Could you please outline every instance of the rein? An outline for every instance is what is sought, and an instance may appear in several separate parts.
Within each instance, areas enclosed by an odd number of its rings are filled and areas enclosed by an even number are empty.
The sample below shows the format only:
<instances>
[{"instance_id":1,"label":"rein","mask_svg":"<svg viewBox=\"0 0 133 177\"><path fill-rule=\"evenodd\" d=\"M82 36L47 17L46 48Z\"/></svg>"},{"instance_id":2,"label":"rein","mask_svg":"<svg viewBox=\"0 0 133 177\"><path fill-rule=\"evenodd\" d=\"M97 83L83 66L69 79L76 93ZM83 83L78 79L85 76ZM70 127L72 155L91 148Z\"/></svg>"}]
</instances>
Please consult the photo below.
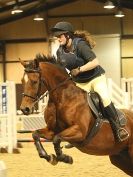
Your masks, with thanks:
<instances>
[{"instance_id":1,"label":"rein","mask_svg":"<svg viewBox=\"0 0 133 177\"><path fill-rule=\"evenodd\" d=\"M43 94L40 96L39 97L39 93L41 88L41 83L44 83L42 84L47 85L45 80L43 79L42 81L41 76L41 72L40 71L42 70L38 69L37 70L33 69L25 69L25 72L30 73L38 73L39 75L39 85L38 90L36 96L37 97L34 97L30 95L23 93L22 94L22 95L30 98L33 99L34 104L37 103L45 97L47 97L50 93L54 91L63 85L63 84L73 78L71 77L73 76L68 77L67 79L60 83L54 88L49 91L47 91Z\"/></svg>"},{"instance_id":2,"label":"rein","mask_svg":"<svg viewBox=\"0 0 133 177\"><path fill-rule=\"evenodd\" d=\"M45 97L47 97L50 93L54 91L60 87L66 82L71 79L73 78L71 76L65 80L54 88L49 91L47 91L36 100L35 103L36 103L41 100Z\"/></svg>"}]
</instances>

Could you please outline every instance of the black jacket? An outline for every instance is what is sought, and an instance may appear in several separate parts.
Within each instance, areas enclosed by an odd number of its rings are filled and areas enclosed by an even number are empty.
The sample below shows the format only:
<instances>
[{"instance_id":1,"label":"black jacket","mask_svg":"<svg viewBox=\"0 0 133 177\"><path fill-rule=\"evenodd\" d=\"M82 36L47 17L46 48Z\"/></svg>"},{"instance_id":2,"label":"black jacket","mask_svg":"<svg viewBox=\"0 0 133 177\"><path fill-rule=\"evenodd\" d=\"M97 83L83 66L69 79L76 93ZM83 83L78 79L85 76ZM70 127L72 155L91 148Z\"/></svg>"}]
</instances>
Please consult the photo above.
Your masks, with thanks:
<instances>
[{"instance_id":1,"label":"black jacket","mask_svg":"<svg viewBox=\"0 0 133 177\"><path fill-rule=\"evenodd\" d=\"M69 52L62 46L61 45L57 51L57 59L58 63L59 63L65 67L69 70L71 71L71 70L84 65L90 61L91 61L97 57L91 49L89 45L86 41L81 38L74 38L72 43L73 47L73 52ZM106 72L104 70L100 65L95 68L91 70L83 72L73 78L75 82L77 82L82 83L87 82L99 76L104 73Z\"/></svg>"}]
</instances>

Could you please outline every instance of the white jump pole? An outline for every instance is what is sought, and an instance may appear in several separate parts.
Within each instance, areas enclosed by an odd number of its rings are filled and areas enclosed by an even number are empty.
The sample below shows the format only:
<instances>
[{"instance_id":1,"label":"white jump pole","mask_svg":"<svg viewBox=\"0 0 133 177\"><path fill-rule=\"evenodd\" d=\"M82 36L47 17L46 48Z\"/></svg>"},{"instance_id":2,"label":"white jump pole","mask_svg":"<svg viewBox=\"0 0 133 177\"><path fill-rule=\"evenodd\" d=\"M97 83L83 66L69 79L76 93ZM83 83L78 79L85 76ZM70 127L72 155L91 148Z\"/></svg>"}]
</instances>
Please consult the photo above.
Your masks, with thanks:
<instances>
[{"instance_id":1,"label":"white jump pole","mask_svg":"<svg viewBox=\"0 0 133 177\"><path fill-rule=\"evenodd\" d=\"M12 133L12 141L13 139L12 144L12 149L16 149L17 145L17 135L16 120L16 90L15 83L12 81L8 82L7 81L7 85L9 83L8 91L9 95L9 100L8 104L9 104L8 106L9 110L9 114L11 117L11 124L9 125L11 130L10 130Z\"/></svg>"},{"instance_id":2,"label":"white jump pole","mask_svg":"<svg viewBox=\"0 0 133 177\"><path fill-rule=\"evenodd\" d=\"M17 146L17 138L16 121L16 96L15 83L11 81L9 81L5 83L0 83L0 118L0 147L7 148L8 153L12 153L13 151Z\"/></svg>"},{"instance_id":3,"label":"white jump pole","mask_svg":"<svg viewBox=\"0 0 133 177\"><path fill-rule=\"evenodd\" d=\"M0 177L7 177L7 169L5 163L2 161L0 161Z\"/></svg>"}]
</instances>

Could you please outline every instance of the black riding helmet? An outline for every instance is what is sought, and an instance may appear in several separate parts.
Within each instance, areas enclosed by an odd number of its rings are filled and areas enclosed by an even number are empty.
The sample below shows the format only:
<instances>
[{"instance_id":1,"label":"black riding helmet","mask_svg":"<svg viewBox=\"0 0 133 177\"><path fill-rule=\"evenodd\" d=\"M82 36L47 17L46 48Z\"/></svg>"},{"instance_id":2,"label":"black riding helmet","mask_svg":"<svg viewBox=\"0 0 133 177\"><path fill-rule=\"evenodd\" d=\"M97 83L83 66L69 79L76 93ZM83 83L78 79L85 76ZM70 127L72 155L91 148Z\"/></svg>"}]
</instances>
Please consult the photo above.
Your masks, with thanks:
<instances>
[{"instance_id":1,"label":"black riding helmet","mask_svg":"<svg viewBox=\"0 0 133 177\"><path fill-rule=\"evenodd\" d=\"M62 21L63 22L58 22L51 30L54 36L58 36L62 34L68 33L72 33L73 35L74 31L73 26L72 27L71 23Z\"/></svg>"}]
</instances>

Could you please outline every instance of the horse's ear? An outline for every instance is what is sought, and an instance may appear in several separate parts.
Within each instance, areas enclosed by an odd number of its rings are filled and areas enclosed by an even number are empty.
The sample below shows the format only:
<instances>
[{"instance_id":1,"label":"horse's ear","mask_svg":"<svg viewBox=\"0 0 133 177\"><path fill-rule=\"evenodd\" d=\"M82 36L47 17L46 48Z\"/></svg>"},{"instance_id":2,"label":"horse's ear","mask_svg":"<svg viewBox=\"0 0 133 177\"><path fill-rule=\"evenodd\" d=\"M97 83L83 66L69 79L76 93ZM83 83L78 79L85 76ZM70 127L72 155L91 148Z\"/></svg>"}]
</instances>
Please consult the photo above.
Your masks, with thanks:
<instances>
[{"instance_id":1,"label":"horse's ear","mask_svg":"<svg viewBox=\"0 0 133 177\"><path fill-rule=\"evenodd\" d=\"M22 64L24 68L25 68L27 64L25 64L27 63L19 58L20 63Z\"/></svg>"}]
</instances>

